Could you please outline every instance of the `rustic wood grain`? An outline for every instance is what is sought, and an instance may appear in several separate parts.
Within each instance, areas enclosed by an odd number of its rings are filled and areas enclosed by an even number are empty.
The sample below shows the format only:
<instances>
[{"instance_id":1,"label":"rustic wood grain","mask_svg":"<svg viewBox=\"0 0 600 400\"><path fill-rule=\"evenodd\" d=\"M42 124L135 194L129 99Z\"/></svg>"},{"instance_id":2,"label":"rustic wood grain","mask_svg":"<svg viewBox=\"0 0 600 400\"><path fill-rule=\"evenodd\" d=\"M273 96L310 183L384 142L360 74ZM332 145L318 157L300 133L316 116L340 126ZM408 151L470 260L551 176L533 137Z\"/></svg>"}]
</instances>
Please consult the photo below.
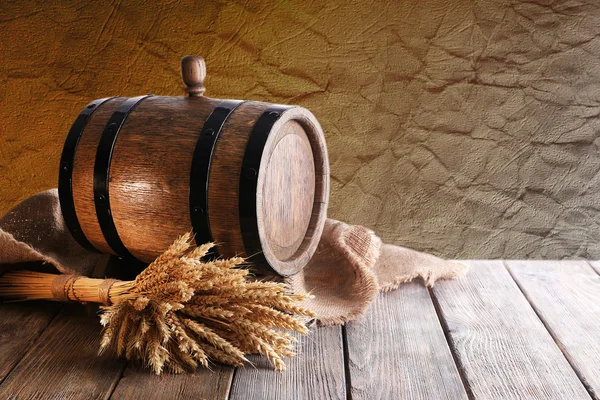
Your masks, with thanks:
<instances>
[{"instance_id":1,"label":"rustic wood grain","mask_svg":"<svg viewBox=\"0 0 600 400\"><path fill-rule=\"evenodd\" d=\"M21 359L48 326L57 313L60 307L58 303L43 302L35 301L36 302L18 303L6 303L0 305L0 383Z\"/></svg>"},{"instance_id":2,"label":"rustic wood grain","mask_svg":"<svg viewBox=\"0 0 600 400\"><path fill-rule=\"evenodd\" d=\"M507 261L505 263L513 277L540 317L589 392L596 400L600 397L600 277L585 261Z\"/></svg>"},{"instance_id":3,"label":"rustic wood grain","mask_svg":"<svg viewBox=\"0 0 600 400\"><path fill-rule=\"evenodd\" d=\"M81 305L66 305L39 338L31 349L0 386L0 399L27 399L31 398L46 399L50 398L71 399L104 399L112 390L121 375L125 362L114 358L109 354L98 356L99 341L101 328L98 318L88 316Z\"/></svg>"},{"instance_id":4,"label":"rustic wood grain","mask_svg":"<svg viewBox=\"0 0 600 400\"><path fill-rule=\"evenodd\" d=\"M217 366L213 366L212 370L200 369L196 373L173 374L166 373L160 376L156 376L147 368L142 368L138 365L128 365L111 398L116 400L131 399L157 400L192 399L223 400L228 398L230 388L233 375L233 368Z\"/></svg>"},{"instance_id":5,"label":"rustic wood grain","mask_svg":"<svg viewBox=\"0 0 600 400\"><path fill-rule=\"evenodd\" d=\"M230 396L230 400L309 399L346 399L342 338L340 327L315 327L309 336L301 336L297 345L298 355L292 359L286 359L287 371L279 373L274 371L266 359L252 356L251 361L255 364L255 368L250 366L237 369L233 382Z\"/></svg>"},{"instance_id":6,"label":"rustic wood grain","mask_svg":"<svg viewBox=\"0 0 600 400\"><path fill-rule=\"evenodd\" d=\"M468 399L427 288L421 283L409 283L401 286L398 290L381 294L372 305L364 317L347 325L348 363L351 387L351 396L352 400L369 399L390 399L394 398L415 399Z\"/></svg>"},{"instance_id":7,"label":"rustic wood grain","mask_svg":"<svg viewBox=\"0 0 600 400\"><path fill-rule=\"evenodd\" d=\"M432 290L449 335L450 342L466 380L467 389L475 399L590 399L587 391L518 287L500 261L476 261L467 275L452 281L438 282Z\"/></svg>"}]
</instances>

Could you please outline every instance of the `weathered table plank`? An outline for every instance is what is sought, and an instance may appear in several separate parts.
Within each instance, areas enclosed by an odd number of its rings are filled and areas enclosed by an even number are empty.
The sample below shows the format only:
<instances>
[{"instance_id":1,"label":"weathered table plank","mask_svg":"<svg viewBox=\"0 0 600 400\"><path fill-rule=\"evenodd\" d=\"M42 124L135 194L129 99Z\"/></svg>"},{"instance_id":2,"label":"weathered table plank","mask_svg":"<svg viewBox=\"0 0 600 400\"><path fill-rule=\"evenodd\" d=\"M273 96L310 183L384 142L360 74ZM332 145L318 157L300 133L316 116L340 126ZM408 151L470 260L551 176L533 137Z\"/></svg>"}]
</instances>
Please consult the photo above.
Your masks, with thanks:
<instances>
[{"instance_id":1,"label":"weathered table plank","mask_svg":"<svg viewBox=\"0 0 600 400\"><path fill-rule=\"evenodd\" d=\"M58 303L53 303L36 301L25 303L7 303L0 305L0 383L21 359L48 326L59 310L61 305Z\"/></svg>"},{"instance_id":2,"label":"weathered table plank","mask_svg":"<svg viewBox=\"0 0 600 400\"><path fill-rule=\"evenodd\" d=\"M468 399L427 288L420 282L405 284L395 291L380 294L365 316L347 326L348 359L351 385L351 396L352 400L367 399L390 399L394 398L417 399Z\"/></svg>"},{"instance_id":3,"label":"weathered table plank","mask_svg":"<svg viewBox=\"0 0 600 400\"><path fill-rule=\"evenodd\" d=\"M31 349L23 358L0 386L0 399L54 398L67 399L103 399L108 397L122 373L125 362L108 355L97 356L101 327L97 318L90 318L81 305L66 305L42 334Z\"/></svg>"},{"instance_id":4,"label":"weathered table plank","mask_svg":"<svg viewBox=\"0 0 600 400\"><path fill-rule=\"evenodd\" d=\"M472 267L468 275L453 281L441 281L432 290L448 330L450 341L464 375L468 390L474 399L590 399L587 391L506 269L501 261L472 261Z\"/></svg>"},{"instance_id":5,"label":"weathered table plank","mask_svg":"<svg viewBox=\"0 0 600 400\"><path fill-rule=\"evenodd\" d=\"M276 399L280 400L291 399L346 399L342 336L340 327L315 327L309 335L300 337L297 346L297 357L286 360L287 372L274 372L273 368L265 358L253 356L249 357L256 367L249 366L237 369L234 377L231 391L230 400L261 400Z\"/></svg>"},{"instance_id":6,"label":"weathered table plank","mask_svg":"<svg viewBox=\"0 0 600 400\"><path fill-rule=\"evenodd\" d=\"M600 393L600 276L584 261L511 261L505 263L512 275L554 338L588 390L598 400Z\"/></svg>"},{"instance_id":7,"label":"weathered table plank","mask_svg":"<svg viewBox=\"0 0 600 400\"><path fill-rule=\"evenodd\" d=\"M141 399L148 400L197 399L224 400L228 398L230 388L233 375L233 368L217 366L213 366L212 370L204 369L199 369L194 373L173 374L167 373L157 377L150 369L130 364L118 384L111 399Z\"/></svg>"}]
</instances>

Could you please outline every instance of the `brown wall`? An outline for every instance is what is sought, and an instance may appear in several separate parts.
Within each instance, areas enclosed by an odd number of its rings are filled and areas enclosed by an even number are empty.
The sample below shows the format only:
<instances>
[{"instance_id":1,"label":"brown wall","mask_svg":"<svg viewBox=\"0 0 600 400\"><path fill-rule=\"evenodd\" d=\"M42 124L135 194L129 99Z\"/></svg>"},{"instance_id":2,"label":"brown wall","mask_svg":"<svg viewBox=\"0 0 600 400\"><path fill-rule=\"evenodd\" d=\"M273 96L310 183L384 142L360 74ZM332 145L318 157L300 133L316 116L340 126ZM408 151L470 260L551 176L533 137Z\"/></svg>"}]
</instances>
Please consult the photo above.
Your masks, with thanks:
<instances>
[{"instance_id":1,"label":"brown wall","mask_svg":"<svg viewBox=\"0 0 600 400\"><path fill-rule=\"evenodd\" d=\"M115 7L100 1L37 1L1 1L0 7L0 214L31 194L56 185L57 166L64 137L76 115L90 99L119 94L129 96L148 93L178 95L182 93L178 61L185 54L202 54L208 61L207 96L299 104L312 110L325 128L333 173L330 216L372 227L388 241L456 258L527 258L600 257L600 157L599 153L600 99L600 8L582 1L503 2L494 0L382 1L200 2L175 1L158 7L149 2L124 0Z\"/></svg>"}]
</instances>

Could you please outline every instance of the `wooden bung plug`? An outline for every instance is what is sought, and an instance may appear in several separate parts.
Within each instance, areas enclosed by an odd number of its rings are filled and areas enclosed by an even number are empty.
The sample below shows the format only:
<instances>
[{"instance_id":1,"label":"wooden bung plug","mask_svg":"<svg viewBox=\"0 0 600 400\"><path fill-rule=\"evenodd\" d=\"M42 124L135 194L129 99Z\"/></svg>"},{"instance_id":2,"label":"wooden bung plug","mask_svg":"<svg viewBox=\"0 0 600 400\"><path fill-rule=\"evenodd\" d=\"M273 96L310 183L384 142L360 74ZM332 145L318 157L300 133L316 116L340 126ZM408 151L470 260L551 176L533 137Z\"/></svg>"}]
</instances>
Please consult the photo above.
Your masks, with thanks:
<instances>
[{"instance_id":1,"label":"wooden bung plug","mask_svg":"<svg viewBox=\"0 0 600 400\"><path fill-rule=\"evenodd\" d=\"M204 81L206 77L206 65L204 59L199 56L185 56L181 62L181 67L182 79L186 86L185 91L190 96L201 96L205 93Z\"/></svg>"}]
</instances>

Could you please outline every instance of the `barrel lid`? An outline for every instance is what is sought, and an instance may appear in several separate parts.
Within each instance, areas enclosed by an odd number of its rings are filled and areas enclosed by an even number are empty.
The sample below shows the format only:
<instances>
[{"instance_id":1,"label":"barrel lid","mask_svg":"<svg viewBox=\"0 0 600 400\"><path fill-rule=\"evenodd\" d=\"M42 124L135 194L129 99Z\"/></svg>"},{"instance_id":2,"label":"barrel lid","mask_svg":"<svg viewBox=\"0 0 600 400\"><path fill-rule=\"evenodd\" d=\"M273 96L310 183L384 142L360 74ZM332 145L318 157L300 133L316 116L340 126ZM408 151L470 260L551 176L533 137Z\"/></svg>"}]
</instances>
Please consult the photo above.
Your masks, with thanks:
<instances>
[{"instance_id":1,"label":"barrel lid","mask_svg":"<svg viewBox=\"0 0 600 400\"><path fill-rule=\"evenodd\" d=\"M266 259L274 270L282 275L290 275L299 271L310 259L313 255L321 235L326 216L329 186L329 172L324 138L321 128L313 115L307 110L300 107L295 107L285 111L273 127L264 148L258 175L257 192L257 221L262 250Z\"/></svg>"}]
</instances>

